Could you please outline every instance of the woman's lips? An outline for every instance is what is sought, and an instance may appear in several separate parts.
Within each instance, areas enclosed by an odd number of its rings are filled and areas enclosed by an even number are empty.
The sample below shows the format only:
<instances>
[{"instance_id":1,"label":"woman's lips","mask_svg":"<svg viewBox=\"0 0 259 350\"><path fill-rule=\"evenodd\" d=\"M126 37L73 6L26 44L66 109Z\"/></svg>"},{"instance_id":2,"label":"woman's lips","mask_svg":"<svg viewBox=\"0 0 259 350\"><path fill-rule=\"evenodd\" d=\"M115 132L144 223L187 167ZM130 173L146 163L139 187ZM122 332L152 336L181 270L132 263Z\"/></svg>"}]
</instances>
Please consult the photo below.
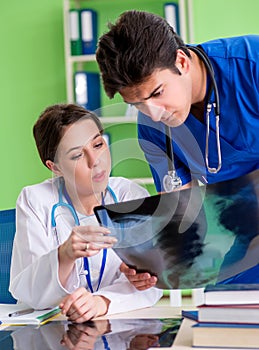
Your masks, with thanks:
<instances>
[{"instance_id":1,"label":"woman's lips","mask_svg":"<svg viewBox=\"0 0 259 350\"><path fill-rule=\"evenodd\" d=\"M92 177L92 180L95 182L101 182L105 179L106 171L104 171L106 170L102 171L96 174Z\"/></svg>"}]
</instances>

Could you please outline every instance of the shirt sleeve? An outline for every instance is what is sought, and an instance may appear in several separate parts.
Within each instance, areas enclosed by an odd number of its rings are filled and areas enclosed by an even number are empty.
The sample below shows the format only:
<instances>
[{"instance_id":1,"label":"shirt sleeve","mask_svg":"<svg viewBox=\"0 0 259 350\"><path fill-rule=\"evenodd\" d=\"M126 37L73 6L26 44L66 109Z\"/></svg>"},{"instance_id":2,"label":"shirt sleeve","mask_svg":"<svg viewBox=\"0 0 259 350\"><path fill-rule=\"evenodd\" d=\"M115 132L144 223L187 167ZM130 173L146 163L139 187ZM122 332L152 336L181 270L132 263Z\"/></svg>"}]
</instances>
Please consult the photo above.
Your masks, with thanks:
<instances>
[{"instance_id":1,"label":"shirt sleeve","mask_svg":"<svg viewBox=\"0 0 259 350\"><path fill-rule=\"evenodd\" d=\"M109 285L100 289L99 291L93 294L100 295L105 297L111 301L109 307L108 311L108 315L121 312L126 312L138 309L153 306L161 298L163 293L162 290L155 288L154 287L144 291L138 291L128 280L123 273L118 272L118 278L116 279Z\"/></svg>"},{"instance_id":2,"label":"shirt sleeve","mask_svg":"<svg viewBox=\"0 0 259 350\"><path fill-rule=\"evenodd\" d=\"M58 274L58 255L57 244L55 244L51 234L44 219L46 219L46 212L38 206L39 201L35 203L36 209L32 206L28 199L26 187L21 193L17 201L16 210L16 232L14 240L11 265L10 286L10 291L17 300L25 303L36 309L41 309L53 306L58 305L62 298L73 290L79 287L79 280L76 273L71 273L70 290L63 288L59 281Z\"/></svg>"}]
</instances>

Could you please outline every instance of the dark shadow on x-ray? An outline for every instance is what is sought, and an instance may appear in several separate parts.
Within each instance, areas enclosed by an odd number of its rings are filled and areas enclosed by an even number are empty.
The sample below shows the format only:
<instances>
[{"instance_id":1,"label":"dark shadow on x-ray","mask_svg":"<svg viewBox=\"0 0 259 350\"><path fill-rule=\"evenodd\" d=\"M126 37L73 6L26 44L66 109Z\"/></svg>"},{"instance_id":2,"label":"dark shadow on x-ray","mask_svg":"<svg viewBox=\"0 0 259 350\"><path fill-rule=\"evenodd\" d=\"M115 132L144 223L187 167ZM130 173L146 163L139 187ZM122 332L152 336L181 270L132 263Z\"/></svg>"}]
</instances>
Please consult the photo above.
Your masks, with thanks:
<instances>
[{"instance_id":1,"label":"dark shadow on x-ray","mask_svg":"<svg viewBox=\"0 0 259 350\"><path fill-rule=\"evenodd\" d=\"M242 177L224 182L150 197L144 199L109 205L94 208L99 222L109 227L114 235L118 238L118 243L114 249L123 261L141 271L147 271L158 277L158 287L163 289L176 288L200 288L212 283L259 283L259 264L258 207L259 183L259 170Z\"/></svg>"}]
</instances>

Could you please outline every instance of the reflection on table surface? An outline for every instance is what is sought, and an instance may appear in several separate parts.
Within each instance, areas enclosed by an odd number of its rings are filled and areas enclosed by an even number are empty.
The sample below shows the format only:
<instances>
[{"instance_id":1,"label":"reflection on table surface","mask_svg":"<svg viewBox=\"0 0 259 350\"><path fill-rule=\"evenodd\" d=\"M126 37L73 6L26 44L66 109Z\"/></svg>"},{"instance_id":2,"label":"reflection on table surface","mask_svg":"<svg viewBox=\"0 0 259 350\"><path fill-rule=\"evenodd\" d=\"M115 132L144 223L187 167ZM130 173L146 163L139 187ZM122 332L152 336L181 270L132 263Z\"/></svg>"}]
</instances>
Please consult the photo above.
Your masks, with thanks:
<instances>
[{"instance_id":1,"label":"reflection on table surface","mask_svg":"<svg viewBox=\"0 0 259 350\"><path fill-rule=\"evenodd\" d=\"M53 321L39 327L31 326L15 326L6 328L0 332L0 348L7 350L55 350L68 349L79 350L77 349L92 350L106 349L115 350L145 350L151 348L171 347L176 336L182 320L181 318L158 318L156 319L103 319L90 321L80 324L73 324L66 321Z\"/></svg>"}]
</instances>

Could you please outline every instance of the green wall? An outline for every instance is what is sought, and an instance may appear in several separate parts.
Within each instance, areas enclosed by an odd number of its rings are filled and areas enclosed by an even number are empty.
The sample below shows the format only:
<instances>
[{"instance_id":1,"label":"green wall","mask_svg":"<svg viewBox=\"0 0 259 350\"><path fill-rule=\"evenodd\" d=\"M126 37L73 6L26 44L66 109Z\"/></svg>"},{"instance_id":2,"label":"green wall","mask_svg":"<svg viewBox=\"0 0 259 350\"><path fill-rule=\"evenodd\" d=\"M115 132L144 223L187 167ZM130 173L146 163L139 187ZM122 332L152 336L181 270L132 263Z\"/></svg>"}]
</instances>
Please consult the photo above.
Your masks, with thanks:
<instances>
[{"instance_id":1,"label":"green wall","mask_svg":"<svg viewBox=\"0 0 259 350\"><path fill-rule=\"evenodd\" d=\"M32 135L32 126L43 109L47 106L54 103L65 102L66 98L65 85L65 70L63 40L63 5L62 0L26 1L15 0L10 3L2 1L0 7L0 31L1 35L0 78L1 125L0 130L1 165L0 180L1 184L0 199L0 210L14 207L17 196L24 186L38 182L50 176L49 171L40 163ZM195 43L217 37L259 32L257 15L259 10L259 2L255 0L193 0L194 28ZM167 1L155 0L89 0L84 2L85 6L97 9L99 16L99 35L106 29L106 23L115 19L122 12L128 9L142 9L163 15L163 4ZM123 173L123 163L116 165L114 171L115 175L134 176L145 176L148 169L139 159L140 166L128 166L127 175ZM130 127L126 126L120 136L125 137ZM112 138L116 138L118 133L111 130ZM103 94L103 103L109 103L107 97ZM129 133L135 135L134 127ZM113 102L120 102L119 97Z\"/></svg>"},{"instance_id":2,"label":"green wall","mask_svg":"<svg viewBox=\"0 0 259 350\"><path fill-rule=\"evenodd\" d=\"M65 69L64 65L62 0L26 1L15 0L11 3L2 0L0 7L0 23L1 43L0 66L0 85L1 117L0 139L1 157L1 173L0 209L4 209L14 207L16 199L23 186L37 182L49 176L49 172L41 164L35 149L32 134L32 127L40 112L48 105L65 100Z\"/></svg>"},{"instance_id":3,"label":"green wall","mask_svg":"<svg viewBox=\"0 0 259 350\"><path fill-rule=\"evenodd\" d=\"M200 42L216 38L248 34L259 34L258 18L259 8L259 1L255 0L200 0L193 0L194 33L195 42Z\"/></svg>"}]
</instances>

